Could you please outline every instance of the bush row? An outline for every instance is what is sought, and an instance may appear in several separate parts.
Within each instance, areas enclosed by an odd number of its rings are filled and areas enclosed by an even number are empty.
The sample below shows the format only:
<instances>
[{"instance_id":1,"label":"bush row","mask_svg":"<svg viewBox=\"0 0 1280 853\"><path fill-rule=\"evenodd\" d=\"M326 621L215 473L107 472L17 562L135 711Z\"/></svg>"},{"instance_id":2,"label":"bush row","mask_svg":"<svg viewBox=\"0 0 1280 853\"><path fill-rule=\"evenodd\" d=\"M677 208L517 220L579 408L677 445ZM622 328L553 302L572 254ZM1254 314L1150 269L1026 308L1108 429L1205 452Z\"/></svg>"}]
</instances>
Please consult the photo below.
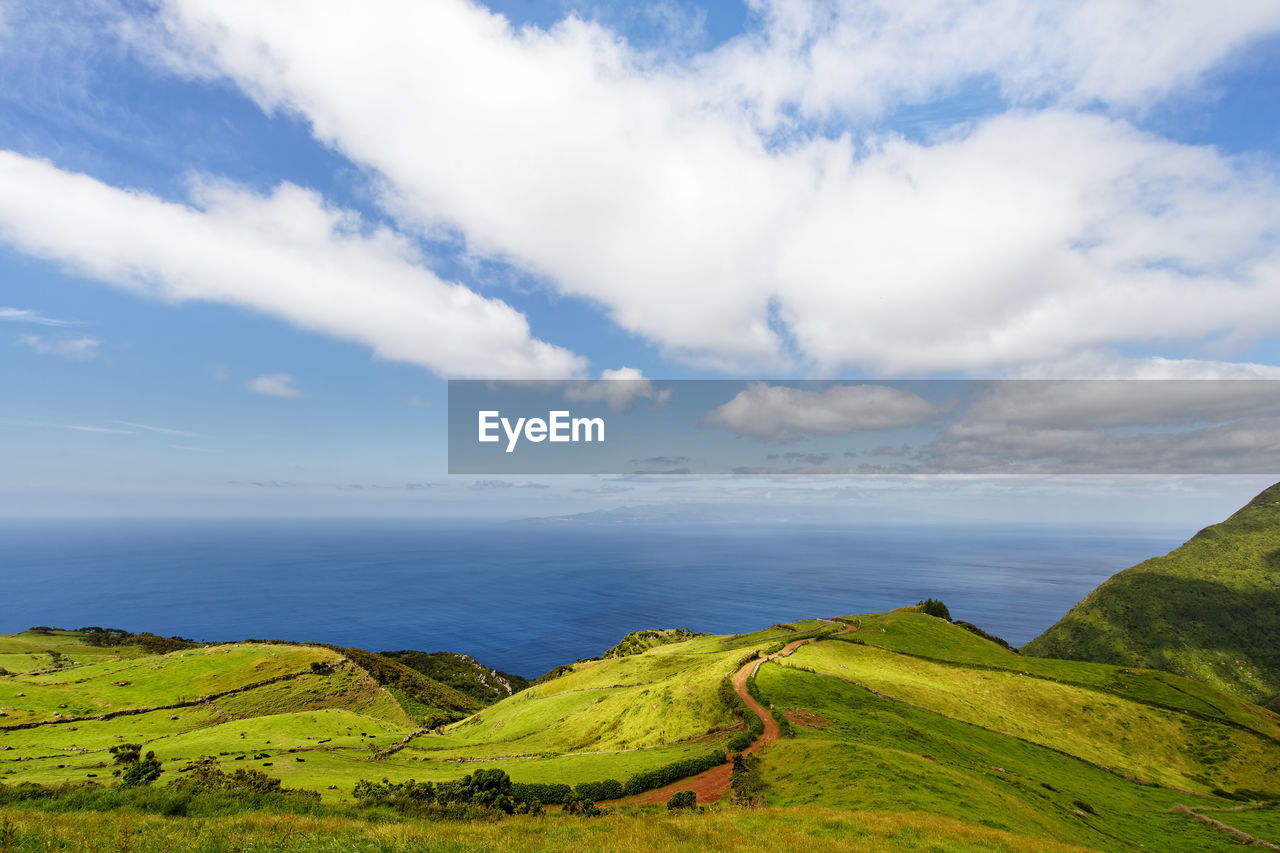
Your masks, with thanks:
<instances>
[{"instance_id":1,"label":"bush row","mask_svg":"<svg viewBox=\"0 0 1280 853\"><path fill-rule=\"evenodd\" d=\"M562 805L575 801L597 802L621 798L624 794L624 787L621 781L613 779L600 781L579 783L573 786L565 783L512 783L512 796L519 801L540 803L544 805Z\"/></svg>"},{"instance_id":2,"label":"bush row","mask_svg":"<svg viewBox=\"0 0 1280 853\"><path fill-rule=\"evenodd\" d=\"M538 801L520 800L514 794L514 786L506 772L498 769L482 769L459 779L435 783L410 780L403 782L392 782L385 778L381 782L359 781L353 789L353 796L361 807L385 806L406 813L429 816L471 810L486 810L508 814L540 813L541 805Z\"/></svg>"},{"instance_id":3,"label":"bush row","mask_svg":"<svg viewBox=\"0 0 1280 853\"><path fill-rule=\"evenodd\" d=\"M726 749L730 752L739 752L747 748L763 734L763 723L757 714L748 707L733 689L730 681L727 677L721 681L720 688L721 699L726 703L737 718L746 722L748 727L746 731L739 732L733 736L727 744ZM753 679L748 679L749 684Z\"/></svg>"},{"instance_id":4,"label":"bush row","mask_svg":"<svg viewBox=\"0 0 1280 853\"><path fill-rule=\"evenodd\" d=\"M794 729L789 721L779 709L773 708L772 704L765 699L760 692L754 676L747 679L747 689L749 694L763 706L769 708L770 714L778 725L782 737L794 737Z\"/></svg>"},{"instance_id":5,"label":"bush row","mask_svg":"<svg viewBox=\"0 0 1280 853\"><path fill-rule=\"evenodd\" d=\"M654 769L638 772L627 779L625 786L625 795L632 795L662 787L700 773L724 763L726 759L725 751L717 749L702 756L693 757L673 762Z\"/></svg>"}]
</instances>

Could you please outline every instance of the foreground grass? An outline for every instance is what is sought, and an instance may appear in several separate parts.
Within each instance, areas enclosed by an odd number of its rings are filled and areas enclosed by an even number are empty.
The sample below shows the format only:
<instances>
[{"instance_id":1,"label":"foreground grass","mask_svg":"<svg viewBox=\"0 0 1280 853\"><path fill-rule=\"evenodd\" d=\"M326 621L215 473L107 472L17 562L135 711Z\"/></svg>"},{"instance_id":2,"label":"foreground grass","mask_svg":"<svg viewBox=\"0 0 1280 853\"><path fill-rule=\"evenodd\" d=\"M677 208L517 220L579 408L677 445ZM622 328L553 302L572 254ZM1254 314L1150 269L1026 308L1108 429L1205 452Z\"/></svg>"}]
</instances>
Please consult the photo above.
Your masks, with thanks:
<instances>
[{"instance_id":1,"label":"foreground grass","mask_svg":"<svg viewBox=\"0 0 1280 853\"><path fill-rule=\"evenodd\" d=\"M928 815L844 812L820 808L741 810L724 809L692 814L646 813L616 814L590 819L550 816L538 818L514 817L495 822L454 822L378 821L344 817L256 814L217 818L168 818L122 813L51 814L0 808L0 851L24 853L54 849L71 853L107 851L229 853L233 851L345 851L391 853L414 851L547 851L588 849L602 851L744 851L847 851L855 848L888 851L937 851L941 853L998 853L1002 851L1065 851L1085 849L1032 839L957 820Z\"/></svg>"},{"instance_id":2,"label":"foreground grass","mask_svg":"<svg viewBox=\"0 0 1280 853\"><path fill-rule=\"evenodd\" d=\"M1151 559L1115 575L1092 592L1045 633L1023 647L1024 654L1155 668L1187 676L1270 708L1280 711L1280 538L1280 487L1279 483L1267 489L1225 521L1205 529L1166 556Z\"/></svg>"},{"instance_id":3,"label":"foreground grass","mask_svg":"<svg viewBox=\"0 0 1280 853\"><path fill-rule=\"evenodd\" d=\"M1123 698L1114 693L1024 675L1011 670L966 669L897 654L869 646L832 642L802 647L789 662L854 681L894 697L991 730L1012 734L1122 772L1170 786L1197 789L1207 793L1216 788L1280 792L1280 742L1256 733Z\"/></svg>"},{"instance_id":4,"label":"foreground grass","mask_svg":"<svg viewBox=\"0 0 1280 853\"><path fill-rule=\"evenodd\" d=\"M1170 789L1136 784L1074 757L968 723L874 696L863 689L826 676L769 664L758 675L759 690L778 708L810 710L825 721L820 728L797 727L796 737L771 743L762 754L766 802L772 806L823 806L872 811L899 809L967 820L1022 835L1046 838L1107 850L1142 849L1195 852L1230 849L1235 840L1175 812L1181 803L1196 808L1236 805L1221 798L1190 795Z\"/></svg>"}]
</instances>

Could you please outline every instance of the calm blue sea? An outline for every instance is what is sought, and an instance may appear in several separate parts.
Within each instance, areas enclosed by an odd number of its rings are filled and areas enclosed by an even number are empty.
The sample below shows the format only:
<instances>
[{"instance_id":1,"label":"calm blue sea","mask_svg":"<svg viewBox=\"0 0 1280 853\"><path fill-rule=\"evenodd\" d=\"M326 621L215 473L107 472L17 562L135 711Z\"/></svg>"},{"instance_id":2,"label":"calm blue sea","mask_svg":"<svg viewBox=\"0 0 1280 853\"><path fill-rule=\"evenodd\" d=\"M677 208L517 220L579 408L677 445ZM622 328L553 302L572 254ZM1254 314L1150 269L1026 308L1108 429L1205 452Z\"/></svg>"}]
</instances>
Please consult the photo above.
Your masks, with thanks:
<instances>
[{"instance_id":1,"label":"calm blue sea","mask_svg":"<svg viewBox=\"0 0 1280 853\"><path fill-rule=\"evenodd\" d=\"M738 632L794 619L890 609L930 596L946 601L954 618L969 620L1017 645L1033 638L1106 577L1145 558L1168 552L1193 531L1158 529L1121 532L1058 528L894 527L890 528L621 526L521 523L428 523L405 521L119 521L0 521L0 633L41 625L72 628L94 625L212 640L260 638L322 641L377 650L459 650L506 671L533 677L559 664L600 653L632 629L681 626L704 632Z\"/></svg>"}]
</instances>

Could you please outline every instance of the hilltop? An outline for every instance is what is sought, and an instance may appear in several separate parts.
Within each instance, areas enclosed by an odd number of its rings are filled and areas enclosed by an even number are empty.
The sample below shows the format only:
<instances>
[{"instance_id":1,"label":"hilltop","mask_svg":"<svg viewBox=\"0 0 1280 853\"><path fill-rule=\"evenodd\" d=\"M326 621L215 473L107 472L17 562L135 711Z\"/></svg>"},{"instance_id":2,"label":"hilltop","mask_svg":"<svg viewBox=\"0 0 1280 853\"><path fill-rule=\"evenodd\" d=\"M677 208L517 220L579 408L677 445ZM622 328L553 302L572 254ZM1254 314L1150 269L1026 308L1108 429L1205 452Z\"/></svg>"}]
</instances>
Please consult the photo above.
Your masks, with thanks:
<instances>
[{"instance_id":1,"label":"hilltop","mask_svg":"<svg viewBox=\"0 0 1280 853\"><path fill-rule=\"evenodd\" d=\"M1176 550L1120 572L1098 587L1046 632L1020 649L1026 655L1154 668L1187 676L1280 711L1280 486L1269 487L1224 522L1205 528Z\"/></svg>"},{"instance_id":2,"label":"hilltop","mask_svg":"<svg viewBox=\"0 0 1280 853\"><path fill-rule=\"evenodd\" d=\"M527 688L531 682L522 677L484 666L467 654L440 651L429 653L413 650L385 651L380 654L419 672L435 681L449 686L465 694L483 705L489 705Z\"/></svg>"}]
</instances>

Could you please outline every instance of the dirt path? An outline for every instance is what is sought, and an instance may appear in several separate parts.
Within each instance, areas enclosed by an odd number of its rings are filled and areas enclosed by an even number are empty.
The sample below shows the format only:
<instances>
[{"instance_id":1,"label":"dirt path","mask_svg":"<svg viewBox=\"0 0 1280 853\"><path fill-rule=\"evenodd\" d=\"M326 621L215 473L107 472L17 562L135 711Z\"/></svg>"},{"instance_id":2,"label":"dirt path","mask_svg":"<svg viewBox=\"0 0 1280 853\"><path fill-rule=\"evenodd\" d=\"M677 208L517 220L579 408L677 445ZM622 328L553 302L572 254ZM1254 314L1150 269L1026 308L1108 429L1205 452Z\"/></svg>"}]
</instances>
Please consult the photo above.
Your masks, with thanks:
<instances>
[{"instance_id":1,"label":"dirt path","mask_svg":"<svg viewBox=\"0 0 1280 853\"><path fill-rule=\"evenodd\" d=\"M605 806L664 803L677 791L694 790L699 805L717 801L729 792L732 769L732 755L726 762L702 773L644 793L599 804ZM779 727L769 711L760 704L747 690L747 679L755 674L763 663L788 656L803 645L812 642L816 638L808 638L791 642L774 654L749 661L734 674L732 684L734 691L761 720L764 727L762 736L741 752L745 754L758 752L763 745L779 738ZM855 626L846 625L836 634L842 634L857 630Z\"/></svg>"}]
</instances>

